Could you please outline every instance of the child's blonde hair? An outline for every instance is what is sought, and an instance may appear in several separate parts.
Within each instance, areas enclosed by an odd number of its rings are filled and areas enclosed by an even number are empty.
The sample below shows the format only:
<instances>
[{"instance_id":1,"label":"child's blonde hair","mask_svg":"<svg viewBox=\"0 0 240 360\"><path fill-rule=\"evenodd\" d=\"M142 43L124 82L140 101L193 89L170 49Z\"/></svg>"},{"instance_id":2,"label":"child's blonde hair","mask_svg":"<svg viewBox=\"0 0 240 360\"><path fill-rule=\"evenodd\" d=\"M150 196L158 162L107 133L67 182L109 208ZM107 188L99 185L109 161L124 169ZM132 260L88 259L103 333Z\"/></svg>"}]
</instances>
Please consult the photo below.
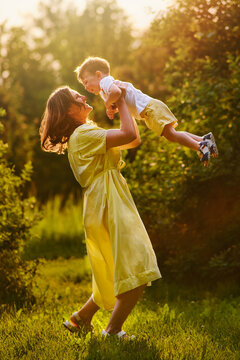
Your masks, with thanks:
<instances>
[{"instance_id":1,"label":"child's blonde hair","mask_svg":"<svg viewBox=\"0 0 240 360\"><path fill-rule=\"evenodd\" d=\"M75 69L76 74L77 72L77 77L80 82L82 81L82 78L85 71L86 73L86 71L92 74L94 74L97 72L95 71L100 71L107 75L111 74L110 73L110 65L108 61L102 58L98 57L87 57L89 58L85 59L83 63Z\"/></svg>"}]
</instances>

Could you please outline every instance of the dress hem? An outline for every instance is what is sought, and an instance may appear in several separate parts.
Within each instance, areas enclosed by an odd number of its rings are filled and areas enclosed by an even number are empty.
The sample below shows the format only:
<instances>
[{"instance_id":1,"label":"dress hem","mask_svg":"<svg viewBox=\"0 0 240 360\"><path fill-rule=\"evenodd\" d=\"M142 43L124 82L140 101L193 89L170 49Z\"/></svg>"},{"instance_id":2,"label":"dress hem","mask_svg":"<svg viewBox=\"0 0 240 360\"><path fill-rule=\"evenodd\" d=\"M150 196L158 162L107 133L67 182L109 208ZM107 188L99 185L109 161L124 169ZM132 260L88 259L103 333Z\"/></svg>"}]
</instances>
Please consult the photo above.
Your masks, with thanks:
<instances>
[{"instance_id":1,"label":"dress hem","mask_svg":"<svg viewBox=\"0 0 240 360\"><path fill-rule=\"evenodd\" d=\"M144 272L137 275L121 281L120 280L119 285L115 286L116 289L118 289L118 293L115 291L116 296L126 292L134 289L142 285L147 284L147 286L151 286L151 282L162 278L160 271L146 271L148 272ZM107 311L111 311L114 309L115 303L117 299L115 298L114 304L109 305L111 304L105 305L107 304L102 301L95 301L94 296L92 293L91 297L95 304L100 308Z\"/></svg>"},{"instance_id":2,"label":"dress hem","mask_svg":"<svg viewBox=\"0 0 240 360\"><path fill-rule=\"evenodd\" d=\"M151 270L146 271L136 275L123 280L118 281L114 286L114 295L116 296L123 293L134 289L142 285L147 284L147 286L151 286L151 282L155 280L159 279L162 277L160 273L160 271L152 270Z\"/></svg>"}]
</instances>

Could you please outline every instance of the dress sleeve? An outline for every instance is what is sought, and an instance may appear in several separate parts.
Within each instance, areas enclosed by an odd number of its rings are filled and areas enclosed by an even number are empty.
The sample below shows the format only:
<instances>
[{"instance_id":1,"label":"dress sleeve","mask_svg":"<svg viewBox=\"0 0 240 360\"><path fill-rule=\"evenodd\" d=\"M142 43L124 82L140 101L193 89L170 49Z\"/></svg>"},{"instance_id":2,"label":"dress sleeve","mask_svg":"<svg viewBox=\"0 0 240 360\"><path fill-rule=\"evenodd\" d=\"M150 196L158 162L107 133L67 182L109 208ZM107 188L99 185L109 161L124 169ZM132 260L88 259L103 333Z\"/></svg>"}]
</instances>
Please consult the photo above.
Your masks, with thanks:
<instances>
[{"instance_id":1,"label":"dress sleeve","mask_svg":"<svg viewBox=\"0 0 240 360\"><path fill-rule=\"evenodd\" d=\"M94 127L96 128L88 129L85 131L80 131L76 133L74 144L73 149L74 147L74 151L78 151L81 155L81 157L86 157L84 158L91 157L98 155L105 154L106 152L106 140L107 130L100 128Z\"/></svg>"}]
</instances>

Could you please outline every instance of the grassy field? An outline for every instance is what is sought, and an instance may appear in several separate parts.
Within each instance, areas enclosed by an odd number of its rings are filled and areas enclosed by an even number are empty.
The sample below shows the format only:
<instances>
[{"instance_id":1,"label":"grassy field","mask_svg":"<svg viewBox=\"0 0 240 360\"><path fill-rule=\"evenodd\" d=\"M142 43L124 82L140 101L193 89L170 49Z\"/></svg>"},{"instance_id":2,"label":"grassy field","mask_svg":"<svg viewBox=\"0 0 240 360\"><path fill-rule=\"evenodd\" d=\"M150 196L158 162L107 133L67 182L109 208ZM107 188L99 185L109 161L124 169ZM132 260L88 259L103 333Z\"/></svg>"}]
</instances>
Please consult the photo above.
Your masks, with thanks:
<instances>
[{"instance_id":1,"label":"grassy field","mask_svg":"<svg viewBox=\"0 0 240 360\"><path fill-rule=\"evenodd\" d=\"M146 288L143 296L125 323L124 330L138 337L132 342L123 342L112 339L101 340L100 332L107 325L110 313L99 309L93 318L94 334L85 337L80 334L70 334L62 325L63 319L68 319L71 313L79 308L88 298L91 294L91 273L87 257L80 259L63 259L43 261L39 268L34 291L37 297L37 303L30 309L24 309L16 311L12 309L2 312L1 317L0 340L0 360L32 359L66 359L129 359L156 359L169 360L192 359L235 360L240 359L240 297L230 297L224 287L218 289L218 295L204 291L198 291L196 287L190 291L172 284L166 284L163 279L153 283L152 287Z\"/></svg>"},{"instance_id":2,"label":"grassy field","mask_svg":"<svg viewBox=\"0 0 240 360\"><path fill-rule=\"evenodd\" d=\"M24 258L30 260L38 258L53 259L60 257L68 258L73 256L76 257L81 257L86 254L85 235L82 220L82 199L78 198L78 202L74 201L73 196L69 197L63 207L62 204L64 199L58 195L53 198L54 199L49 200L41 210L43 217L41 221L31 229L32 237L25 245L24 252Z\"/></svg>"}]
</instances>

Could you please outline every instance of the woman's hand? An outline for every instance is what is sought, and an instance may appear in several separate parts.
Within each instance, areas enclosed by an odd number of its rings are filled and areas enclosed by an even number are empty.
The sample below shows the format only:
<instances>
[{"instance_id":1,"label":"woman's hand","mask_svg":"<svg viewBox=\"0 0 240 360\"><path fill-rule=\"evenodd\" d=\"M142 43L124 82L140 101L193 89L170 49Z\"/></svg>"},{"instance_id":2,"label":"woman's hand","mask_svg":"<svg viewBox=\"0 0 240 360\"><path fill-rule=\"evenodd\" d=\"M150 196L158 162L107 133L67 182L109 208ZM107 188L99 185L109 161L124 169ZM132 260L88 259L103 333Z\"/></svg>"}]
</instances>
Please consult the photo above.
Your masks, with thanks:
<instances>
[{"instance_id":1,"label":"woman's hand","mask_svg":"<svg viewBox=\"0 0 240 360\"><path fill-rule=\"evenodd\" d=\"M117 111L118 113L118 109L116 105L114 104L112 105L108 108L107 108L106 112L109 119L113 120L114 119L114 115Z\"/></svg>"},{"instance_id":2,"label":"woman's hand","mask_svg":"<svg viewBox=\"0 0 240 360\"><path fill-rule=\"evenodd\" d=\"M117 107L124 102L125 102L125 96L126 92L124 88L123 90L121 87L121 94L117 101L115 103Z\"/></svg>"}]
</instances>

